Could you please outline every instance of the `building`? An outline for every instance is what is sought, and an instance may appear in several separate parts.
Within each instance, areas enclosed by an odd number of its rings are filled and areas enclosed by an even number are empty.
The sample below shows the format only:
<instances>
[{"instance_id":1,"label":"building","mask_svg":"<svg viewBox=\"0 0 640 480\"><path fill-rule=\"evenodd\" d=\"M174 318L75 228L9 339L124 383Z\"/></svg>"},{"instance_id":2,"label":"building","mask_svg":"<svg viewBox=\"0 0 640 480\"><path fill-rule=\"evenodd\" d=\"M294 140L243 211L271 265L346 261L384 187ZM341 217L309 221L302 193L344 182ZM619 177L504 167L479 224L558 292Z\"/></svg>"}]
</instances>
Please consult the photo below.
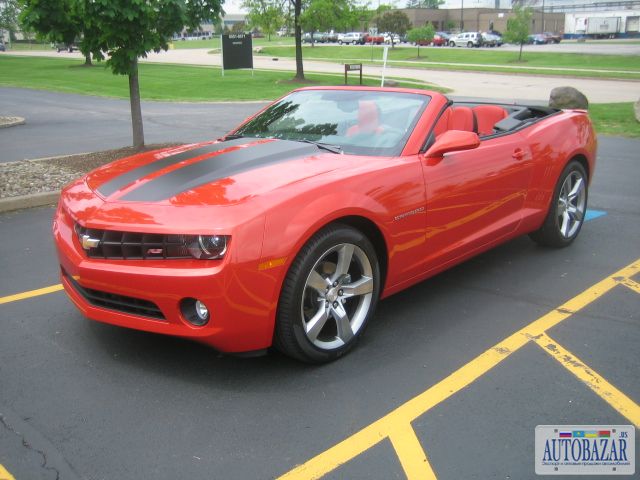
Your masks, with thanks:
<instances>
[{"instance_id":1,"label":"building","mask_svg":"<svg viewBox=\"0 0 640 480\"><path fill-rule=\"evenodd\" d=\"M508 17L513 16L512 9L478 8L468 8L465 0L464 8L432 9L418 8L401 10L408 16L414 27L419 27L431 22L436 30L453 31L484 31L493 30L501 32L506 31ZM565 26L565 13L544 13L540 10L534 10L530 29L531 33L540 33L544 31L563 33Z\"/></svg>"}]
</instances>

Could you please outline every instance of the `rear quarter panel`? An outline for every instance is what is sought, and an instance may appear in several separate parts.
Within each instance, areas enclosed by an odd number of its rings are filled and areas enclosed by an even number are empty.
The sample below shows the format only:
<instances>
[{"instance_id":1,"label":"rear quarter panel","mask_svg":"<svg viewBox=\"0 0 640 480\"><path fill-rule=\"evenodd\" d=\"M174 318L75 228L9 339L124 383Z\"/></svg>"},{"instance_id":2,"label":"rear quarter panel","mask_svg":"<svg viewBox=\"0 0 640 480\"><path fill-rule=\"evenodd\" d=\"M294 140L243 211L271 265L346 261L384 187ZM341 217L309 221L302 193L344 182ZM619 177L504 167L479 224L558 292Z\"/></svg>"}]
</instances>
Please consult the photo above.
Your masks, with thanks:
<instances>
[{"instance_id":1,"label":"rear quarter panel","mask_svg":"<svg viewBox=\"0 0 640 480\"><path fill-rule=\"evenodd\" d=\"M595 169L597 146L597 139L588 115L583 111L575 111L567 110L540 121L528 128L522 130L523 139L530 150L533 161L533 168L530 186L525 201L522 226L521 230L525 233L532 231L540 227L548 211L553 193L559 177L566 165L573 159L581 159L587 171L590 183Z\"/></svg>"}]
</instances>

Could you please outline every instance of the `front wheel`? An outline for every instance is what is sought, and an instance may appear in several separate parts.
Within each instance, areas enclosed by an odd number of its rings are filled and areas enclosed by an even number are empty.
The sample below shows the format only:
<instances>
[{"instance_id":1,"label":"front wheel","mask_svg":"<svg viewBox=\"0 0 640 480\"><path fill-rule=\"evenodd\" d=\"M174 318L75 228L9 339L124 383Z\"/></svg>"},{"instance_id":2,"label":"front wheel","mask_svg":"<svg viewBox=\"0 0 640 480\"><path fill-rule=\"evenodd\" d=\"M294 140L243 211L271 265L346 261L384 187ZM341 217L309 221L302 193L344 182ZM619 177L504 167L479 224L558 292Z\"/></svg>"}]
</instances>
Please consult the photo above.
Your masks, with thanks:
<instances>
[{"instance_id":1,"label":"front wheel","mask_svg":"<svg viewBox=\"0 0 640 480\"><path fill-rule=\"evenodd\" d=\"M580 232L586 212L588 195L588 179L584 167L577 161L571 161L564 169L555 188L548 214L541 228L529 235L536 242L542 245L559 248L567 246L573 242Z\"/></svg>"},{"instance_id":2,"label":"front wheel","mask_svg":"<svg viewBox=\"0 0 640 480\"><path fill-rule=\"evenodd\" d=\"M287 355L311 363L325 363L336 359L352 349L364 331L368 321L374 313L380 291L380 272L376 252L368 238L359 231L346 225L336 224L324 228L312 237L297 255L286 277L279 300L274 338L274 346Z\"/></svg>"}]
</instances>

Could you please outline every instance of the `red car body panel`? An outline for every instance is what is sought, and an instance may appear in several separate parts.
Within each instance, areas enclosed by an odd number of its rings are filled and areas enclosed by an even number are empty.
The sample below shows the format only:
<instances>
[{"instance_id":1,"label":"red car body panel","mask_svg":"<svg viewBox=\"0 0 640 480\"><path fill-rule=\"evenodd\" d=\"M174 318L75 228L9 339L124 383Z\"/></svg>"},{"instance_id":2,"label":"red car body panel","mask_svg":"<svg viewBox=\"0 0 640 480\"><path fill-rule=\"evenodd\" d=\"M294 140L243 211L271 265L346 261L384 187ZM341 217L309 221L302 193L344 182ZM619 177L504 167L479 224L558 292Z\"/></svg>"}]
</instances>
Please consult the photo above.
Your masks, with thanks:
<instances>
[{"instance_id":1,"label":"red car body panel","mask_svg":"<svg viewBox=\"0 0 640 480\"><path fill-rule=\"evenodd\" d=\"M251 169L198 186L158 202L127 201L126 194L157 178L204 159L278 140L260 139L188 159L145 176L104 196L98 189L120 175L170 156L215 143L211 142L140 154L97 169L63 189L53 228L65 290L85 317L115 325L194 339L226 352L240 352L264 349L271 346L280 291L288 269L303 245L322 227L334 221L357 222L378 233L385 256L381 260L385 273L382 298L390 295L504 241L535 230L543 223L559 174L571 158L582 158L591 178L595 165L596 139L586 113L579 111L561 111L513 133L484 138L476 149L453 152L434 158L420 150L449 99L438 93L420 90L360 88L356 90L404 92L432 97L398 157L339 155L323 151ZM227 235L231 238L227 254L220 260L110 260L87 257L73 228L76 223L88 228L134 232ZM152 319L129 313L115 311L91 304L73 285L73 281L85 288L154 302L164 314L165 320ZM211 321L204 327L192 326L180 312L181 299L198 298L211 308Z\"/></svg>"}]
</instances>

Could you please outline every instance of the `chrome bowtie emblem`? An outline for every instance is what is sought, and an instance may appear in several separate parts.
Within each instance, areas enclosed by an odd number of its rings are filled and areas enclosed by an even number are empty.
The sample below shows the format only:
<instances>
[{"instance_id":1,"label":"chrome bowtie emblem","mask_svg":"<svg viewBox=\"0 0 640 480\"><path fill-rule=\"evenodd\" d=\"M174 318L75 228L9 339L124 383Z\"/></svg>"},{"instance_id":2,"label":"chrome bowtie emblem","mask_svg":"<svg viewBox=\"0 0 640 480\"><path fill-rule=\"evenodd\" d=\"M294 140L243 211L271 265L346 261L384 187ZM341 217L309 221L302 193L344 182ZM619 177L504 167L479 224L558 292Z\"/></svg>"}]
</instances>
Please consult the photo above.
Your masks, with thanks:
<instances>
[{"instance_id":1,"label":"chrome bowtie emblem","mask_svg":"<svg viewBox=\"0 0 640 480\"><path fill-rule=\"evenodd\" d=\"M91 238L90 235L82 235L81 241L83 249L88 250L92 248L95 248L99 246L100 240L98 239Z\"/></svg>"}]
</instances>

